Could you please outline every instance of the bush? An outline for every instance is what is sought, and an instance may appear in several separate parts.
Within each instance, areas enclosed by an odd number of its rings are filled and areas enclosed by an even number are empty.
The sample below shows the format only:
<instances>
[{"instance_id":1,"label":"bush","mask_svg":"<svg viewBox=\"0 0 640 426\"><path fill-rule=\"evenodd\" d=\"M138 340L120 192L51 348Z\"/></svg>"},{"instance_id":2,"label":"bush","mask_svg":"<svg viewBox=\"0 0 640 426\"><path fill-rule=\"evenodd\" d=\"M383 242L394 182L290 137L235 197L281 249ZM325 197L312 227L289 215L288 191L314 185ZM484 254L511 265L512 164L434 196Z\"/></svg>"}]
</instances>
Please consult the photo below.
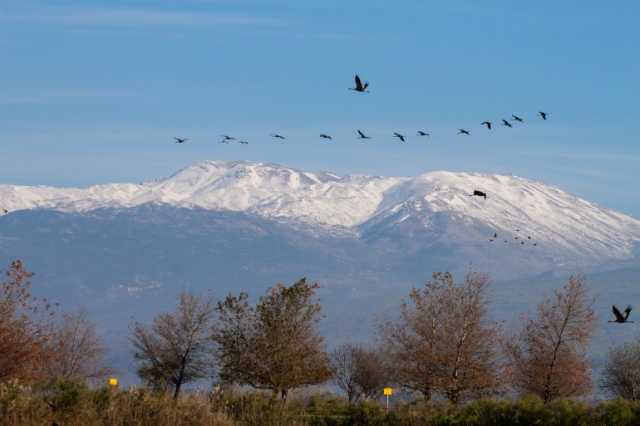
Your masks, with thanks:
<instances>
[{"instance_id":1,"label":"bush","mask_svg":"<svg viewBox=\"0 0 640 426\"><path fill-rule=\"evenodd\" d=\"M126 425L157 426L182 425L199 426L471 426L533 425L556 426L600 426L604 425L627 426L640 424L640 402L618 399L590 405L572 400L557 400L545 405L539 397L529 396L516 400L481 399L458 407L448 403L433 403L422 401L398 402L388 414L382 404L372 401L351 405L344 399L331 394L319 394L291 399L287 405L265 393L255 392L242 393L227 391L213 394L197 393L186 393L175 401L171 395L154 392L144 388L123 390L105 388L91 389L80 383L57 381L35 386L28 386L16 381L0 384L0 425L5 426L47 426L54 423L72 426L88 425L107 426Z\"/></svg>"}]
</instances>

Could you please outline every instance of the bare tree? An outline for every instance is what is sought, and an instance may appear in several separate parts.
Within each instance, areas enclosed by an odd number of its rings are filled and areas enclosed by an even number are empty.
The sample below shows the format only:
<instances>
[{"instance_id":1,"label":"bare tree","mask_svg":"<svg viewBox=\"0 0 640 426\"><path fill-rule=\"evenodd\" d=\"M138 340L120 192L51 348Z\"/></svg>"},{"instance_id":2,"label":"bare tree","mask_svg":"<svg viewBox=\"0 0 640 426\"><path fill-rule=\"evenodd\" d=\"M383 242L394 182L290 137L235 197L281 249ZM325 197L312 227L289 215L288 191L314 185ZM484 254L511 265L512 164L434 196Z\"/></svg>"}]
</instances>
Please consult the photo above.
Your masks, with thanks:
<instances>
[{"instance_id":1,"label":"bare tree","mask_svg":"<svg viewBox=\"0 0 640 426\"><path fill-rule=\"evenodd\" d=\"M586 349L595 329L595 314L592 308L593 300L589 297L583 276L572 276L562 289L555 291L553 297L546 299L538 305L536 317L525 321L520 332L504 344L505 351L509 359L509 370L513 386L522 393L531 393L540 396L546 403L555 398L579 396L586 394L591 390L591 369L586 356Z\"/></svg>"},{"instance_id":2,"label":"bare tree","mask_svg":"<svg viewBox=\"0 0 640 426\"><path fill-rule=\"evenodd\" d=\"M488 276L469 271L461 285L456 285L451 273L434 273L432 279L421 290L413 289L409 297L409 302L402 303L399 320L383 323L380 330L381 339L392 360L394 376L402 386L422 393L428 400L435 391L445 396L453 403L457 403L462 397L492 392L500 386L497 344L500 330L497 324L488 320Z\"/></svg>"},{"instance_id":3,"label":"bare tree","mask_svg":"<svg viewBox=\"0 0 640 426\"><path fill-rule=\"evenodd\" d=\"M350 404L362 399L372 399L378 397L386 383L387 377L385 367L382 362L380 354L374 349L361 345L357 345L349 343L345 343L337 347L330 355L330 362L334 381L339 388L344 391Z\"/></svg>"},{"instance_id":4,"label":"bare tree","mask_svg":"<svg viewBox=\"0 0 640 426\"><path fill-rule=\"evenodd\" d=\"M182 385L207 377L212 373L212 364L210 356L212 352L211 332L215 305L212 299L201 297L186 293L181 293L177 312L161 314L155 318L150 328L140 324L135 323L131 341L135 349L134 356L140 364L138 371L139 376L157 389L165 390L173 387L174 398L178 398Z\"/></svg>"},{"instance_id":5,"label":"bare tree","mask_svg":"<svg viewBox=\"0 0 640 426\"><path fill-rule=\"evenodd\" d=\"M324 341L317 329L321 308L314 298L318 285L307 283L304 278L289 287L279 284L267 291L266 295L262 296L255 307L249 306L247 293L242 293L238 296L229 296L218 305L219 322L214 338L217 344L217 355L220 365L220 378L225 382L239 384L272 391L274 397L279 395L284 403L290 390L302 386L322 383L330 377L328 358L324 350Z\"/></svg>"},{"instance_id":6,"label":"bare tree","mask_svg":"<svg viewBox=\"0 0 640 426\"><path fill-rule=\"evenodd\" d=\"M13 261L5 272L5 280L0 283L0 382L15 378L27 380L41 378L44 372L43 363L50 357L50 347L48 343L52 334L52 325L53 311L52 307L46 300L37 298L32 295L30 290L31 284L29 280L34 274L28 272L21 261Z\"/></svg>"},{"instance_id":7,"label":"bare tree","mask_svg":"<svg viewBox=\"0 0 640 426\"><path fill-rule=\"evenodd\" d=\"M634 341L611 349L602 376L601 383L601 387L611 395L615 397L619 397L630 400L640 400L640 338Z\"/></svg>"},{"instance_id":8,"label":"bare tree","mask_svg":"<svg viewBox=\"0 0 640 426\"><path fill-rule=\"evenodd\" d=\"M59 378L81 380L91 379L95 380L104 378L109 374L109 370L105 366L105 349L93 323L88 318L86 312L80 311L76 313L64 315L62 321L56 328L50 342L52 353L45 365L48 375L53 378Z\"/></svg>"},{"instance_id":9,"label":"bare tree","mask_svg":"<svg viewBox=\"0 0 640 426\"><path fill-rule=\"evenodd\" d=\"M330 353L330 365L333 375L333 379L335 383L346 394L349 403L356 402L359 397L359 391L356 382L356 377L358 373L358 360L357 354L359 347L350 343L346 343L339 346Z\"/></svg>"}]
</instances>

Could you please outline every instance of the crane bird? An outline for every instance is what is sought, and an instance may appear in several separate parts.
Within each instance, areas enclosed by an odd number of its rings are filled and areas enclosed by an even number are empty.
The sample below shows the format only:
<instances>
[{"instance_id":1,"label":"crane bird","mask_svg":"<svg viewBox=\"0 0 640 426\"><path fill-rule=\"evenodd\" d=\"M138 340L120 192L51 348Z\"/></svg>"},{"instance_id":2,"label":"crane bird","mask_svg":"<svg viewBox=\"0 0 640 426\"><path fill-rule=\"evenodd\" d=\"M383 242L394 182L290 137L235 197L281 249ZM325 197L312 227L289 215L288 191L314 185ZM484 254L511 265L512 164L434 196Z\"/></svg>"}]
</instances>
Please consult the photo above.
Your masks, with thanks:
<instances>
[{"instance_id":1,"label":"crane bird","mask_svg":"<svg viewBox=\"0 0 640 426\"><path fill-rule=\"evenodd\" d=\"M470 132L467 130L460 128L458 132L458 134L470 135Z\"/></svg>"},{"instance_id":2,"label":"crane bird","mask_svg":"<svg viewBox=\"0 0 640 426\"><path fill-rule=\"evenodd\" d=\"M539 111L538 114L543 120L546 120L548 115L549 115L548 113L541 111Z\"/></svg>"},{"instance_id":3,"label":"crane bird","mask_svg":"<svg viewBox=\"0 0 640 426\"><path fill-rule=\"evenodd\" d=\"M363 84L359 76L356 73L355 78L355 88L350 88L348 89L354 91L362 93L367 92L368 92L367 87L368 89L369 83L367 82Z\"/></svg>"},{"instance_id":4,"label":"crane bird","mask_svg":"<svg viewBox=\"0 0 640 426\"><path fill-rule=\"evenodd\" d=\"M287 138L279 134L271 134L270 136L277 139L284 140Z\"/></svg>"},{"instance_id":5,"label":"crane bird","mask_svg":"<svg viewBox=\"0 0 640 426\"><path fill-rule=\"evenodd\" d=\"M486 200L487 198L487 194L485 192L478 190L474 190L472 195L471 193L472 198L473 197L475 196L482 197Z\"/></svg>"},{"instance_id":6,"label":"crane bird","mask_svg":"<svg viewBox=\"0 0 640 426\"><path fill-rule=\"evenodd\" d=\"M426 136L430 136L430 133L420 130L417 133L417 135L422 137Z\"/></svg>"},{"instance_id":7,"label":"crane bird","mask_svg":"<svg viewBox=\"0 0 640 426\"><path fill-rule=\"evenodd\" d=\"M512 114L512 117L514 121L523 122L525 121L520 117Z\"/></svg>"},{"instance_id":8,"label":"crane bird","mask_svg":"<svg viewBox=\"0 0 640 426\"><path fill-rule=\"evenodd\" d=\"M491 130L492 128L492 123L489 121L485 121L480 124L486 126L488 130Z\"/></svg>"},{"instance_id":9,"label":"crane bird","mask_svg":"<svg viewBox=\"0 0 640 426\"><path fill-rule=\"evenodd\" d=\"M361 130L357 130L357 132L359 135L359 139L371 139L371 137L364 134Z\"/></svg>"},{"instance_id":10,"label":"crane bird","mask_svg":"<svg viewBox=\"0 0 640 426\"><path fill-rule=\"evenodd\" d=\"M614 323L631 323L634 321L628 321L628 318L632 308L630 305L625 309L624 314L620 312L618 308L614 305L613 304L612 309L613 313L615 317L615 320L607 322Z\"/></svg>"},{"instance_id":11,"label":"crane bird","mask_svg":"<svg viewBox=\"0 0 640 426\"><path fill-rule=\"evenodd\" d=\"M322 138L328 140L332 140L332 137L326 134L320 134L320 138Z\"/></svg>"},{"instance_id":12,"label":"crane bird","mask_svg":"<svg viewBox=\"0 0 640 426\"><path fill-rule=\"evenodd\" d=\"M180 144L184 143L190 139L186 138L182 138L174 137L175 141L177 142L174 142Z\"/></svg>"},{"instance_id":13,"label":"crane bird","mask_svg":"<svg viewBox=\"0 0 640 426\"><path fill-rule=\"evenodd\" d=\"M393 136L397 138L402 142L406 142L405 136L399 133L395 132L394 131Z\"/></svg>"},{"instance_id":14,"label":"crane bird","mask_svg":"<svg viewBox=\"0 0 640 426\"><path fill-rule=\"evenodd\" d=\"M504 119L502 119L502 122L504 126L511 128L513 127L511 123L508 123L510 122Z\"/></svg>"}]
</instances>

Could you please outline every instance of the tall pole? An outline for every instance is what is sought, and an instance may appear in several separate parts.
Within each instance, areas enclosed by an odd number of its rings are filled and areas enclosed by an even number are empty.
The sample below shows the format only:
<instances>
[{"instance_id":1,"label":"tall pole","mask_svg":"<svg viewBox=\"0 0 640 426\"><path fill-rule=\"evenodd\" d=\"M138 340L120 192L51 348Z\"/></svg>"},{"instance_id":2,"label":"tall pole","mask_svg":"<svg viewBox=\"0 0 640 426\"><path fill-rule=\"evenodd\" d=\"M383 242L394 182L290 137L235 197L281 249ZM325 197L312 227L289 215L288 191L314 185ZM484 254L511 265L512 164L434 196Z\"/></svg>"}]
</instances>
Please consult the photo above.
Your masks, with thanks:
<instances>
[{"instance_id":1,"label":"tall pole","mask_svg":"<svg viewBox=\"0 0 640 426\"><path fill-rule=\"evenodd\" d=\"M389 396L387 393L386 398L386 410L388 413L389 409Z\"/></svg>"}]
</instances>

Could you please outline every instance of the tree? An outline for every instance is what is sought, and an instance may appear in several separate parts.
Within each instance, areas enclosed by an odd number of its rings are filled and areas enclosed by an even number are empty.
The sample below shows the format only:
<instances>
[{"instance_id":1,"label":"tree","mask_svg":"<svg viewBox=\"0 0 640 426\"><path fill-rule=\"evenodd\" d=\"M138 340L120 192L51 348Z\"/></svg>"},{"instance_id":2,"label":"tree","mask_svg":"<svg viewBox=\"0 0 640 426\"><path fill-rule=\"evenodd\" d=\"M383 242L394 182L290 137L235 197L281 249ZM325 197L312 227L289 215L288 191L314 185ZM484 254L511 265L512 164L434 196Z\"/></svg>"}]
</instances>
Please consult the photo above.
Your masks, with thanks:
<instances>
[{"instance_id":1,"label":"tree","mask_svg":"<svg viewBox=\"0 0 640 426\"><path fill-rule=\"evenodd\" d=\"M217 308L219 319L214 337L217 347L217 355L220 366L220 378L225 382L251 386L257 389L270 390L275 398L278 394L284 403L290 390L298 387L322 383L330 377L328 358L324 350L324 341L317 329L321 308L314 298L318 285L308 283L304 278L289 287L279 284L269 289L254 307L249 305L247 293L242 293L238 296L229 295L225 300L219 303Z\"/></svg>"},{"instance_id":2,"label":"tree","mask_svg":"<svg viewBox=\"0 0 640 426\"><path fill-rule=\"evenodd\" d=\"M489 280L486 275L469 271L461 285L456 285L451 273L434 273L431 281L426 283L422 290L413 289L409 297L409 302L402 303L399 320L383 323L380 330L382 342L387 349L392 362L394 377L404 387L421 393L429 400L434 392L442 394L455 404L463 397L495 391L499 386L498 376L499 372L497 345L500 331L498 325L488 319L488 297L487 292Z\"/></svg>"},{"instance_id":3,"label":"tree","mask_svg":"<svg viewBox=\"0 0 640 426\"><path fill-rule=\"evenodd\" d=\"M509 359L509 370L513 387L522 393L530 393L540 396L546 403L557 397L569 397L585 395L591 388L591 371L585 352L595 329L596 316L592 308L593 300L589 298L583 276L572 276L562 289L555 291L553 297L546 299L537 306L537 317L525 321L520 332L505 343L505 351Z\"/></svg>"},{"instance_id":4,"label":"tree","mask_svg":"<svg viewBox=\"0 0 640 426\"><path fill-rule=\"evenodd\" d=\"M50 345L52 352L50 359L44 364L49 376L56 379L75 380L102 379L110 372L105 366L105 350L101 340L96 331L95 326L88 318L85 311L64 315L62 321L55 329L51 339Z\"/></svg>"},{"instance_id":5,"label":"tree","mask_svg":"<svg viewBox=\"0 0 640 426\"><path fill-rule=\"evenodd\" d=\"M12 379L34 380L42 377L44 372L42 367L49 358L51 348L48 344L52 334L52 321L53 311L52 307L46 300L34 297L31 293L31 284L29 280L33 275L26 269L21 261L17 260L12 262L5 272L5 280L0 283L0 382Z\"/></svg>"},{"instance_id":6,"label":"tree","mask_svg":"<svg viewBox=\"0 0 640 426\"><path fill-rule=\"evenodd\" d=\"M330 355L330 364L333 375L333 379L337 386L346 393L349 403L354 403L361 399L371 399L379 396L386 382L386 372L380 355L375 349L360 345L355 345L348 342L337 347Z\"/></svg>"},{"instance_id":7,"label":"tree","mask_svg":"<svg viewBox=\"0 0 640 426\"><path fill-rule=\"evenodd\" d=\"M602 374L601 387L606 391L613 396L631 400L640 400L640 338L634 341L611 349Z\"/></svg>"},{"instance_id":8,"label":"tree","mask_svg":"<svg viewBox=\"0 0 640 426\"><path fill-rule=\"evenodd\" d=\"M350 404L357 401L359 397L359 391L356 382L356 377L358 373L358 354L359 347L350 343L346 343L339 346L330 353L330 365L333 375L333 379L336 385L345 393Z\"/></svg>"},{"instance_id":9,"label":"tree","mask_svg":"<svg viewBox=\"0 0 640 426\"><path fill-rule=\"evenodd\" d=\"M178 398L182 386L187 383L208 377L212 372L212 365L210 357L212 350L211 334L215 305L212 299L185 293L181 293L177 312L161 314L154 319L152 326L148 328L141 324L135 323L131 341L135 349L134 357L140 364L138 371L139 376L157 389L162 390L173 388L174 398Z\"/></svg>"}]
</instances>

